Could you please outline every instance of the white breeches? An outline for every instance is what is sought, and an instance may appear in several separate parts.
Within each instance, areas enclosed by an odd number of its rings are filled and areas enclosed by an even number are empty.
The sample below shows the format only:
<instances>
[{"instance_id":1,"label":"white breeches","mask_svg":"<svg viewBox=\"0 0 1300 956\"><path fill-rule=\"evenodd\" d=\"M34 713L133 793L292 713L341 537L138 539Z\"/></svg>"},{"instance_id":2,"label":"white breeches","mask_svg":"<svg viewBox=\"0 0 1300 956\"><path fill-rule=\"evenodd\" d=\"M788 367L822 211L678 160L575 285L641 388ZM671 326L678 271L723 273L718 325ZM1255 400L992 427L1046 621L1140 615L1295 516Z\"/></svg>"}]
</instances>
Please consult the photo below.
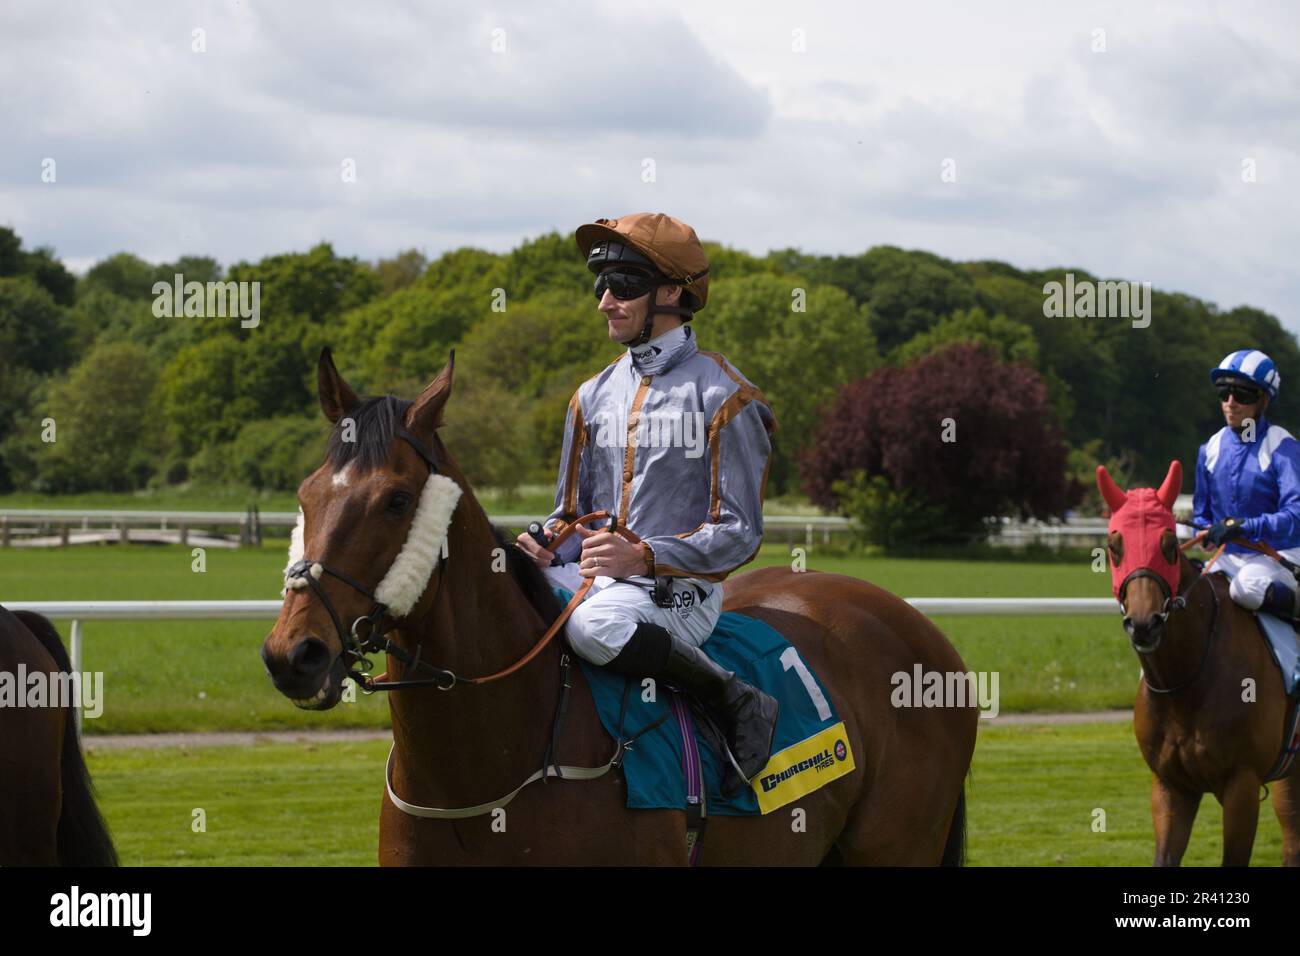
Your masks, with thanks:
<instances>
[{"instance_id":1,"label":"white breeches","mask_svg":"<svg viewBox=\"0 0 1300 956\"><path fill-rule=\"evenodd\" d=\"M604 576L597 576L587 596L567 620L565 629L570 644L578 655L597 665L605 665L615 658L632 637L638 622L646 621L660 624L674 636L696 646L703 644L711 634L721 612L723 589L721 583L688 578L672 578L675 607L662 609L651 599L650 578L636 578L647 583L643 586ZM564 587L576 592L585 580L579 573L577 563L571 562L560 567L543 569L547 579L555 586ZM702 589L707 595L702 600L697 588Z\"/></svg>"},{"instance_id":2,"label":"white breeches","mask_svg":"<svg viewBox=\"0 0 1300 956\"><path fill-rule=\"evenodd\" d=\"M1208 571L1223 570L1231 577L1230 596L1234 602L1247 609L1256 610L1261 606L1268 586L1275 581L1283 583L1292 590L1296 589L1296 578L1292 573L1271 557L1261 554L1230 554L1225 552L1209 567ZM1290 549L1279 552L1285 557L1294 562L1300 563L1300 549Z\"/></svg>"}]
</instances>

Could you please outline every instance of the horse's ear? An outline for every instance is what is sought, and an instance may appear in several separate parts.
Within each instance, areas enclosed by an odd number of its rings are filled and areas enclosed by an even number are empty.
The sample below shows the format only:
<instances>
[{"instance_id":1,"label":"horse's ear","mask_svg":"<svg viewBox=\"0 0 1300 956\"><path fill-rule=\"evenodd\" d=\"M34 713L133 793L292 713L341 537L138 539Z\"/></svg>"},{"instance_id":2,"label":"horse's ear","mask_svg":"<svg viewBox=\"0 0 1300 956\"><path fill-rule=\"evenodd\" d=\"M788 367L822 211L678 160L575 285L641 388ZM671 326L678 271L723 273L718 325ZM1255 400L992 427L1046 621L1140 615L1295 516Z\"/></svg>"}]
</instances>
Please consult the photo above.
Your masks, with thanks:
<instances>
[{"instance_id":1,"label":"horse's ear","mask_svg":"<svg viewBox=\"0 0 1300 956\"><path fill-rule=\"evenodd\" d=\"M1173 506L1182 487L1182 468L1179 460L1172 460L1163 483L1157 493L1158 498L1165 508L1172 510Z\"/></svg>"},{"instance_id":2,"label":"horse's ear","mask_svg":"<svg viewBox=\"0 0 1300 956\"><path fill-rule=\"evenodd\" d=\"M1107 471L1104 465L1098 465L1096 475L1097 486L1112 514L1120 508L1127 501L1127 496L1117 485Z\"/></svg>"},{"instance_id":3,"label":"horse's ear","mask_svg":"<svg viewBox=\"0 0 1300 956\"><path fill-rule=\"evenodd\" d=\"M337 370L333 361L331 350L325 346L321 351L318 362L318 394L322 410L331 423L336 423L357 404L358 400L356 395Z\"/></svg>"},{"instance_id":4,"label":"horse's ear","mask_svg":"<svg viewBox=\"0 0 1300 956\"><path fill-rule=\"evenodd\" d=\"M433 381L423 391L408 410L405 416L405 425L409 430L417 435L431 440L435 431L442 423L442 411L451 393L454 368L454 349L452 349L448 363Z\"/></svg>"}]
</instances>

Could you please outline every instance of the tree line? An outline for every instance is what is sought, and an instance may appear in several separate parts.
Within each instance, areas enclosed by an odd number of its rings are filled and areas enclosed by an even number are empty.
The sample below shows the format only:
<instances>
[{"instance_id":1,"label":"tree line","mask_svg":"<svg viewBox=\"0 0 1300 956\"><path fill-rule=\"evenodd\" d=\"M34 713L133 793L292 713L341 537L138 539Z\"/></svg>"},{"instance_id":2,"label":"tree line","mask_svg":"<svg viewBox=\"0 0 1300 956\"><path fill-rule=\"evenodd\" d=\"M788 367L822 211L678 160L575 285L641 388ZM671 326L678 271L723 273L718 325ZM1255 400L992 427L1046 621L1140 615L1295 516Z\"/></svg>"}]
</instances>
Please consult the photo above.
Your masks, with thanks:
<instances>
[{"instance_id":1,"label":"tree line","mask_svg":"<svg viewBox=\"0 0 1300 956\"><path fill-rule=\"evenodd\" d=\"M14 231L0 228L0 491L126 490L188 483L291 490L320 461L326 426L315 405L315 356L327 344L350 382L367 392L413 396L457 349L457 386L442 435L472 482L509 489L525 482L554 482L566 405L576 387L622 352L608 341L584 263L567 235L545 233L504 254L463 247L430 260L413 250L373 263L337 254L330 244L224 267L209 256L156 264L119 252L75 277L49 249L26 250ZM1062 497L1026 485L997 505L1028 514L1057 513L1086 496L1091 468L1106 461L1123 484L1159 481L1170 458L1193 459L1198 444L1222 424L1207 372L1226 353L1245 346L1265 350L1279 363L1284 386L1270 418L1288 424L1291 380L1300 383L1300 347L1274 316L1246 305L1226 310L1181 292L1154 290L1149 327L1136 328L1124 318L1046 316L1044 287L1072 273L1074 285L1101 280L1076 266L1033 271L992 260L957 262L926 252L881 245L854 255L813 255L789 248L760 256L706 242L711 265L710 303L693 322L701 347L723 352L768 396L780 421L767 496L804 493L832 508L867 496L878 512L943 510L954 485L927 479L926 468L975 476L982 461L999 475L1016 443L1045 452L1034 481L1075 491ZM157 316L154 285L179 275L187 281L260 282L260 321L248 329L236 317ZM899 447L938 442L945 417L956 420L953 447L887 467L879 436ZM1008 413L996 427L962 429L983 406ZM958 525L982 505L977 499L960 503Z\"/></svg>"}]
</instances>

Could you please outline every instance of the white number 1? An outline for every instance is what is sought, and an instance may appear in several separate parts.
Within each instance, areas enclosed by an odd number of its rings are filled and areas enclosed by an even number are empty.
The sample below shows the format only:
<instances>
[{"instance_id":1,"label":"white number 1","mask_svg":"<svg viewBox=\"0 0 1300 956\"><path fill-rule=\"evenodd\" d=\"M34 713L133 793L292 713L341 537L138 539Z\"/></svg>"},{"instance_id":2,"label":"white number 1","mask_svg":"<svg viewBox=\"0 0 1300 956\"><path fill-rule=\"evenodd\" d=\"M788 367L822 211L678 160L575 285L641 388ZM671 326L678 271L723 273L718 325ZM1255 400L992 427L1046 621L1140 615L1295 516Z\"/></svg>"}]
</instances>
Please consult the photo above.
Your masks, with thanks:
<instances>
[{"instance_id":1,"label":"white number 1","mask_svg":"<svg viewBox=\"0 0 1300 956\"><path fill-rule=\"evenodd\" d=\"M813 676L799 656L797 650L794 646L789 646L780 657L784 670L789 671L792 667L798 675L816 708L820 720L825 721L831 719L832 711Z\"/></svg>"}]
</instances>

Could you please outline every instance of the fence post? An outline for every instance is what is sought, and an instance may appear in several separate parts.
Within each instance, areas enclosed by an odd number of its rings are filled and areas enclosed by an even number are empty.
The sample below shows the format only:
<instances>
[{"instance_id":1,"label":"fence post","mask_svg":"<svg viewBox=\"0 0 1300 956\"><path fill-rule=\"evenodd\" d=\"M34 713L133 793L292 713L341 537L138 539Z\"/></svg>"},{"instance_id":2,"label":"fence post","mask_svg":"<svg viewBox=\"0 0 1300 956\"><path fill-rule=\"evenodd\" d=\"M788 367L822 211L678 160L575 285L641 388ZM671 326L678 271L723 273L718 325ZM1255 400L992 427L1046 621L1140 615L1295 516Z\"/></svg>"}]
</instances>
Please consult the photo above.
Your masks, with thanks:
<instances>
[{"instance_id":1,"label":"fence post","mask_svg":"<svg viewBox=\"0 0 1300 956\"><path fill-rule=\"evenodd\" d=\"M8 516L0 517L0 547L8 547L10 543L10 530Z\"/></svg>"},{"instance_id":2,"label":"fence post","mask_svg":"<svg viewBox=\"0 0 1300 956\"><path fill-rule=\"evenodd\" d=\"M81 663L82 657L82 641L81 622L74 618L71 623L70 638L70 655L71 669L74 674L80 675L82 671ZM75 704L75 718L79 738L82 728L82 712L79 700ZM74 684L80 684L80 677L74 680Z\"/></svg>"}]
</instances>

